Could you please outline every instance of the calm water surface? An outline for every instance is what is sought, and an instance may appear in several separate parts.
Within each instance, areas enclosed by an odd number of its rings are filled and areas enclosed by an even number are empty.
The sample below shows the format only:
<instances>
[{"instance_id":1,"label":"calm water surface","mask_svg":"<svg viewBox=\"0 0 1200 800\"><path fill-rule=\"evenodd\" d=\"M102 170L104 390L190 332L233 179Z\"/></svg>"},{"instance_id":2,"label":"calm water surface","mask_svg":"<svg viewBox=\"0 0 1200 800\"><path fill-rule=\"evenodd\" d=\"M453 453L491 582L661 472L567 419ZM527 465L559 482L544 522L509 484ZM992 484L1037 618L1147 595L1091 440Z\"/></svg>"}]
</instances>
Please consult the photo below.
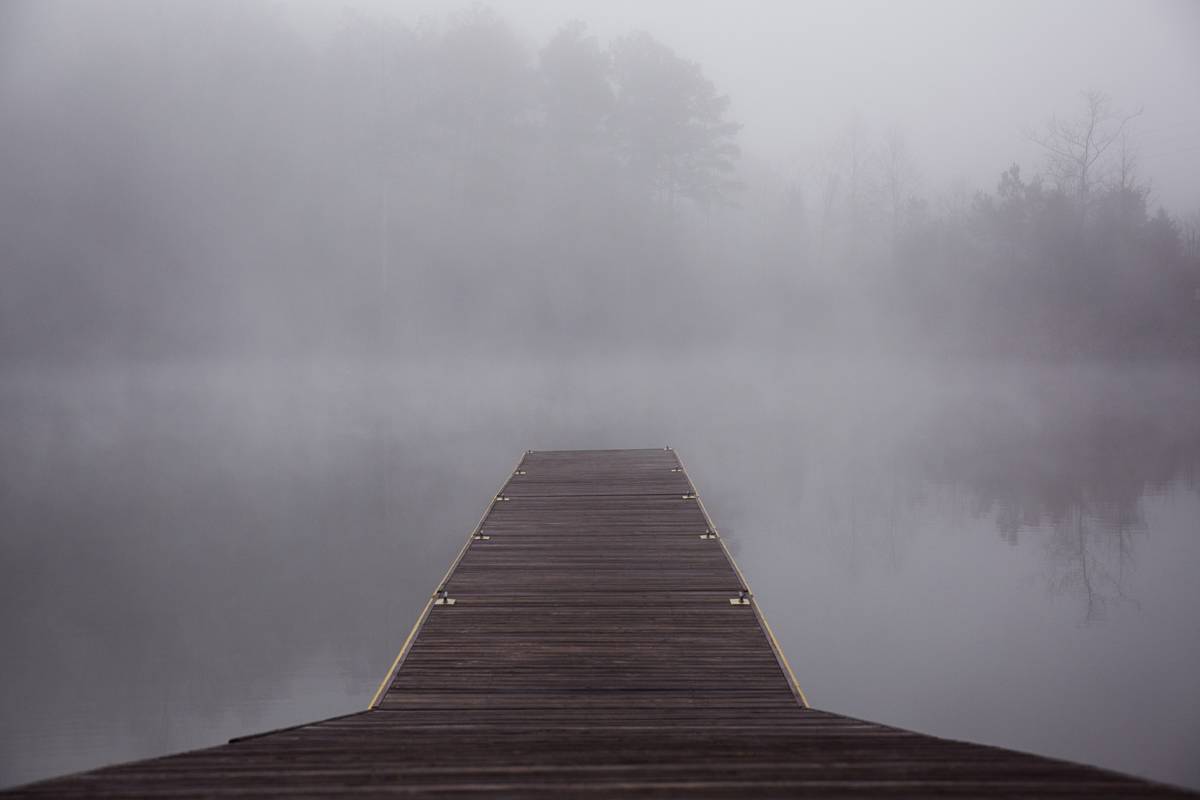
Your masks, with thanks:
<instances>
[{"instance_id":1,"label":"calm water surface","mask_svg":"<svg viewBox=\"0 0 1200 800\"><path fill-rule=\"evenodd\" d=\"M492 357L419 363L197 363L0 371L0 741L0 785L216 743L237 735L363 709L426 597L521 451L530 448L673 446L678 450L760 599L814 706L919 730L1070 758L1200 788L1200 374L1195 366L941 364L733 355L705 358L538 363Z\"/></svg>"}]
</instances>

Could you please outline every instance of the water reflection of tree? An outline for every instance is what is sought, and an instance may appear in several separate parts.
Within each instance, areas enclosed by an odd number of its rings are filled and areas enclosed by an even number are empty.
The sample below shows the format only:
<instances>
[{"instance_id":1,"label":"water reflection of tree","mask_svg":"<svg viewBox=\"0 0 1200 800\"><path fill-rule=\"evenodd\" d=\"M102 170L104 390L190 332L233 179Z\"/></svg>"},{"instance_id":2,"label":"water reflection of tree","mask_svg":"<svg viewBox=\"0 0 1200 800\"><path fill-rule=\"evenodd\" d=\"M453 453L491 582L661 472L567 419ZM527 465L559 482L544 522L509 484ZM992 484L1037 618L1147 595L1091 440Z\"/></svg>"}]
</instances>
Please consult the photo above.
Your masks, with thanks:
<instances>
[{"instance_id":1,"label":"water reflection of tree","mask_svg":"<svg viewBox=\"0 0 1200 800\"><path fill-rule=\"evenodd\" d=\"M812 507L796 509L804 518L804 527L824 532L838 556L853 574L857 574L867 562L883 560L893 570L898 569L927 514L928 496L922 483L912 477L900 462L877 453L843 452L837 455L826 454L809 476L806 492L821 500Z\"/></svg>"},{"instance_id":2,"label":"water reflection of tree","mask_svg":"<svg viewBox=\"0 0 1200 800\"><path fill-rule=\"evenodd\" d=\"M1139 519L1130 524L1123 522L1108 524L1102 517L1091 514L1084 507L1074 510L1071 519L1052 527L1044 546L1049 560L1047 577L1051 591L1078 594L1085 601L1085 620L1089 622L1103 618L1106 608L1116 603L1130 603L1136 606L1138 602L1125 593L1125 581L1133 566L1133 535L1146 532L1144 523Z\"/></svg>"},{"instance_id":3,"label":"water reflection of tree","mask_svg":"<svg viewBox=\"0 0 1200 800\"><path fill-rule=\"evenodd\" d=\"M1135 564L1135 542L1148 534L1142 506L1144 497L1180 488L1197 491L1197 468L1200 463L1200 428L1190 414L1171 414L1169 409L1156 409L1156 414L1122 404L1121 398L1092 399L1088 402L1057 403L1051 408L1013 410L984 401L968 413L945 417L921 431L916 448L920 471L934 483L958 487L967 493L974 516L992 518L1002 539L1016 546L1023 537L1040 539L1047 561L1047 580L1051 592L1077 595L1084 600L1086 621L1099 620L1112 605L1137 602L1126 593L1126 584Z\"/></svg>"}]
</instances>

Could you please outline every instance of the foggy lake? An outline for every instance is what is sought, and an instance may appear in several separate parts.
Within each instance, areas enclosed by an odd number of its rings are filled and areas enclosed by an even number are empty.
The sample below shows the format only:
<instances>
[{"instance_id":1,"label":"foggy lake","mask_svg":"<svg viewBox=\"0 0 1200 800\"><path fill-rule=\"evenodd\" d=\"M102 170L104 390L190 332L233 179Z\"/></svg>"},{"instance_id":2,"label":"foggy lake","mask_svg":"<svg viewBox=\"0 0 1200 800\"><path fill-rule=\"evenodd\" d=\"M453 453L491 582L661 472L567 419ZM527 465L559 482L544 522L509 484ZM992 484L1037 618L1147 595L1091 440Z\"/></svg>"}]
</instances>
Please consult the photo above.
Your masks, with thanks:
<instances>
[{"instance_id":1,"label":"foggy lake","mask_svg":"<svg viewBox=\"0 0 1200 800\"><path fill-rule=\"evenodd\" d=\"M668 360L532 361L475 357L437 363L218 363L33 370L5 375L0 387L1 630L9 655L0 662L0 774L8 785L101 764L219 743L230 737L363 709L426 597L524 449L669 445L678 451L759 598L813 706L930 732L1085 761L1197 787L1200 581L1200 410L1195 366L1028 365L1014 362L937 364L716 352Z\"/></svg>"},{"instance_id":2,"label":"foggy lake","mask_svg":"<svg viewBox=\"0 0 1200 800\"><path fill-rule=\"evenodd\" d=\"M439 578L524 450L671 447L681 456L815 708L929 733L1032 751L1200 789L1200 84L1200 5L1184 0L1098 2L505 0L453 9L438 0L328 2L0 0L0 787L125 760L165 754L364 709Z\"/></svg>"}]
</instances>

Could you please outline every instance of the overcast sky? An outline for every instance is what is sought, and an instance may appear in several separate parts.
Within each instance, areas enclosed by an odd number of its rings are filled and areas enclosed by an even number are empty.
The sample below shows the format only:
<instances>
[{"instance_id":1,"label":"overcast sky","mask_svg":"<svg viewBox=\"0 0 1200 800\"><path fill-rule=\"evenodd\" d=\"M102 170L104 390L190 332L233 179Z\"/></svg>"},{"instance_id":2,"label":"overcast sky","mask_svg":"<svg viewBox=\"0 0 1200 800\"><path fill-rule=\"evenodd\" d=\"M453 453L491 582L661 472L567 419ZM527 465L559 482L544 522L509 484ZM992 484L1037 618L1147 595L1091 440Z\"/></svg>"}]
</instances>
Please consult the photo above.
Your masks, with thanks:
<instances>
[{"instance_id":1,"label":"overcast sky","mask_svg":"<svg viewBox=\"0 0 1200 800\"><path fill-rule=\"evenodd\" d=\"M1091 0L972 2L925 0L918 2L819 2L688 0L496 0L488 3L531 39L541 42L568 20L581 19L603 39L643 28L702 66L721 89L731 95L747 153L777 160L791 168L807 169L855 114L876 134L899 127L919 161L926 189L935 192L959 185L992 188L1001 170L1017 159L1028 173L1039 167L1037 151L1022 134L1041 125L1054 111L1070 111L1085 88L1108 92L1119 109L1145 108L1135 127L1141 169L1154 185L1153 201L1184 215L1200 210L1200 4L1189 0L1146 2ZM318 35L354 7L407 20L442 15L454 5L436 0L367 0L362 3L312 3L294 18Z\"/></svg>"}]
</instances>

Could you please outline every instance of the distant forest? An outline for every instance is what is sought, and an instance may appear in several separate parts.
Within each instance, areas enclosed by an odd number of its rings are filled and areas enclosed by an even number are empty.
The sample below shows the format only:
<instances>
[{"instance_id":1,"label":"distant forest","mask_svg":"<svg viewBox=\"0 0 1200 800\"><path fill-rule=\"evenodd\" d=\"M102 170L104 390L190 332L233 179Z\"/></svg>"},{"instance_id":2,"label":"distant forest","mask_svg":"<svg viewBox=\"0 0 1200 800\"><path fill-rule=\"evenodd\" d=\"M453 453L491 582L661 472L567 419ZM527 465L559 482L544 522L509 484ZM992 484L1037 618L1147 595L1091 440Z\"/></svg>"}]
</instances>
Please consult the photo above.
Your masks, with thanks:
<instances>
[{"instance_id":1,"label":"distant forest","mask_svg":"<svg viewBox=\"0 0 1200 800\"><path fill-rule=\"evenodd\" d=\"M1136 170L1136 118L1093 91L1046 126L1014 119L1046 153L1038 165L997 164L995 185L938 197L925 196L902 135L872 136L853 119L812 172L800 176L741 152L728 98L689 60L643 32L602 42L577 22L538 45L523 41L497 14L481 8L415 26L350 16L335 35L315 42L272 10L227 0L190 9L154 3L72 7L88 37L52 36L0 73L0 270L0 356L16 360L310 355L359 356L470 351L484 355L725 347L1068 357L1200 356L1200 220L1151 207L1147 179Z\"/></svg>"}]
</instances>

